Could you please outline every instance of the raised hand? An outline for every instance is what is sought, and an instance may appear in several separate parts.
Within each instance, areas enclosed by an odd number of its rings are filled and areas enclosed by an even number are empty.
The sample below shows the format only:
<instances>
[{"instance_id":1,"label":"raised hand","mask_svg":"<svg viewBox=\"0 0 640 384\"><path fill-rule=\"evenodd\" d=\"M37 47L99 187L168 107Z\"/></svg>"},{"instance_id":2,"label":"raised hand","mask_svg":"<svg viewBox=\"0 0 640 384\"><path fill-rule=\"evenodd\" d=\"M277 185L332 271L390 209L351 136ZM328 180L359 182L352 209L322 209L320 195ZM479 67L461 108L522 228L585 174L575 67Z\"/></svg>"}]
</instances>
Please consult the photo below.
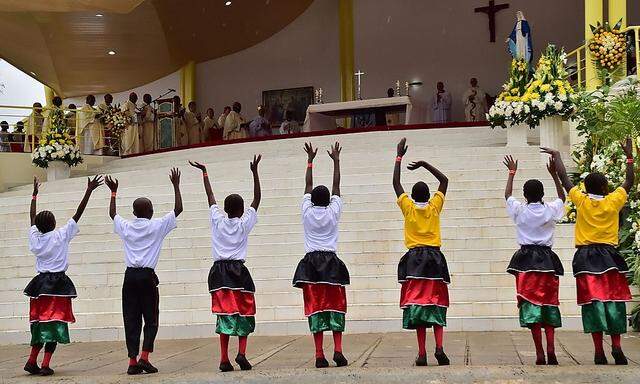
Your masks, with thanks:
<instances>
[{"instance_id":1,"label":"raised hand","mask_svg":"<svg viewBox=\"0 0 640 384\"><path fill-rule=\"evenodd\" d=\"M540 148L541 152L541 153L545 153L550 155L554 158L554 162L557 159L560 153L558 150L552 148L542 147Z\"/></svg>"},{"instance_id":2,"label":"raised hand","mask_svg":"<svg viewBox=\"0 0 640 384\"><path fill-rule=\"evenodd\" d=\"M413 162L406 167L410 170L415 170L421 167L425 167L426 169L427 163L424 161L415 161L417 162Z\"/></svg>"},{"instance_id":3,"label":"raised hand","mask_svg":"<svg viewBox=\"0 0 640 384\"><path fill-rule=\"evenodd\" d=\"M513 172L517 171L518 165L518 159L514 160L513 156L511 155L506 155L504 158L503 163L508 169L509 171L513 171Z\"/></svg>"},{"instance_id":4,"label":"raised hand","mask_svg":"<svg viewBox=\"0 0 640 384\"><path fill-rule=\"evenodd\" d=\"M97 188L103 184L102 176L101 175L97 175L92 179L88 177L87 180L87 190L89 191L93 191Z\"/></svg>"},{"instance_id":5,"label":"raised hand","mask_svg":"<svg viewBox=\"0 0 640 384\"><path fill-rule=\"evenodd\" d=\"M311 143L310 142L304 144L304 151L307 153L308 157L308 161L309 163L313 162L314 159L317 153L317 148L314 149Z\"/></svg>"},{"instance_id":6,"label":"raised hand","mask_svg":"<svg viewBox=\"0 0 640 384\"><path fill-rule=\"evenodd\" d=\"M632 139L628 136L625 141L621 143L621 146L625 154L628 159L633 158L633 146Z\"/></svg>"},{"instance_id":7,"label":"raised hand","mask_svg":"<svg viewBox=\"0 0 640 384\"><path fill-rule=\"evenodd\" d=\"M111 191L112 192L117 192L117 191L119 184L118 180L110 176L106 176L104 180L105 183Z\"/></svg>"},{"instance_id":8,"label":"raised hand","mask_svg":"<svg viewBox=\"0 0 640 384\"><path fill-rule=\"evenodd\" d=\"M261 159L261 154L257 154L259 155L254 155L253 161L251 162L250 163L250 168L253 173L256 173L258 170L258 165Z\"/></svg>"},{"instance_id":9,"label":"raised hand","mask_svg":"<svg viewBox=\"0 0 640 384\"><path fill-rule=\"evenodd\" d=\"M181 174L178 168L172 168L169 178L171 182L174 186L179 186L180 182L180 178Z\"/></svg>"},{"instance_id":10,"label":"raised hand","mask_svg":"<svg viewBox=\"0 0 640 384\"><path fill-rule=\"evenodd\" d=\"M189 161L189 164L194 167L199 169L204 173L208 172L205 165L198 162L195 162Z\"/></svg>"},{"instance_id":11,"label":"raised hand","mask_svg":"<svg viewBox=\"0 0 640 384\"><path fill-rule=\"evenodd\" d=\"M39 191L39 186L41 185L38 180L37 177L34 176L33 181L33 191L32 195L35 196L37 196Z\"/></svg>"},{"instance_id":12,"label":"raised hand","mask_svg":"<svg viewBox=\"0 0 640 384\"><path fill-rule=\"evenodd\" d=\"M328 150L327 152L333 161L335 161L339 160L340 153L342 148L340 146L339 142L335 142L335 143L332 147L331 145L331 149L330 153Z\"/></svg>"},{"instance_id":13,"label":"raised hand","mask_svg":"<svg viewBox=\"0 0 640 384\"><path fill-rule=\"evenodd\" d=\"M408 147L406 144L406 138L402 138L398 144L397 147L397 156L403 157L406 154Z\"/></svg>"},{"instance_id":14,"label":"raised hand","mask_svg":"<svg viewBox=\"0 0 640 384\"><path fill-rule=\"evenodd\" d=\"M557 178L556 161L554 157L550 157L549 160L549 161L546 167L550 175L555 178L556 176Z\"/></svg>"}]
</instances>

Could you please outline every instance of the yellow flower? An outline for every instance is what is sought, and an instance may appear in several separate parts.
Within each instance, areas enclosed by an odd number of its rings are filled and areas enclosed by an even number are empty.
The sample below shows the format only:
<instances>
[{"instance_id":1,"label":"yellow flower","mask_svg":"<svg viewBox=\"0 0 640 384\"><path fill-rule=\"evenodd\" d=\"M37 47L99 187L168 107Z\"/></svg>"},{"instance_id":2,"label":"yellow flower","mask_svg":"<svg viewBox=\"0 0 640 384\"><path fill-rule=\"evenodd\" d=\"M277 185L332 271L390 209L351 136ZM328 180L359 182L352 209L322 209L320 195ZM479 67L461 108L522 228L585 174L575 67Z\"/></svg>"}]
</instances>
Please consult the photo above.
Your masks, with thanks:
<instances>
[{"instance_id":1,"label":"yellow flower","mask_svg":"<svg viewBox=\"0 0 640 384\"><path fill-rule=\"evenodd\" d=\"M517 95L519 92L520 91L516 88L512 88L510 92L512 93L510 94Z\"/></svg>"},{"instance_id":2,"label":"yellow flower","mask_svg":"<svg viewBox=\"0 0 640 384\"><path fill-rule=\"evenodd\" d=\"M547 92L551 91L551 85L549 84L544 84L540 86L540 91L545 92Z\"/></svg>"},{"instance_id":3,"label":"yellow flower","mask_svg":"<svg viewBox=\"0 0 640 384\"><path fill-rule=\"evenodd\" d=\"M536 100L540 98L540 94L535 92L531 93L530 97L532 100Z\"/></svg>"},{"instance_id":4,"label":"yellow flower","mask_svg":"<svg viewBox=\"0 0 640 384\"><path fill-rule=\"evenodd\" d=\"M55 144L55 140L50 140L49 145L54 145Z\"/></svg>"}]
</instances>

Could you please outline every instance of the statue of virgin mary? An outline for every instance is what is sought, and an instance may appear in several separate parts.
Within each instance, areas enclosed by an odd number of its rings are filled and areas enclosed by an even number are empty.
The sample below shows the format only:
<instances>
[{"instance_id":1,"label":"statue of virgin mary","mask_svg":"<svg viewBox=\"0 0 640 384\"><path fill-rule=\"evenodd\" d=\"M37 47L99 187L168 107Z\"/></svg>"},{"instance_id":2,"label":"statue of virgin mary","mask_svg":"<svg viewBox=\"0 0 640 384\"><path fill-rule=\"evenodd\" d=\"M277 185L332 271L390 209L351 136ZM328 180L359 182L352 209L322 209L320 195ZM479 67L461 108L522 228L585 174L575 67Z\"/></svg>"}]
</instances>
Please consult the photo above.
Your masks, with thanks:
<instances>
[{"instance_id":1,"label":"statue of virgin mary","mask_svg":"<svg viewBox=\"0 0 640 384\"><path fill-rule=\"evenodd\" d=\"M529 24L521 11L516 12L517 20L509 37L506 41L508 44L508 49L513 58L518 59L524 59L528 62L531 62L532 58L532 45L531 30Z\"/></svg>"}]
</instances>

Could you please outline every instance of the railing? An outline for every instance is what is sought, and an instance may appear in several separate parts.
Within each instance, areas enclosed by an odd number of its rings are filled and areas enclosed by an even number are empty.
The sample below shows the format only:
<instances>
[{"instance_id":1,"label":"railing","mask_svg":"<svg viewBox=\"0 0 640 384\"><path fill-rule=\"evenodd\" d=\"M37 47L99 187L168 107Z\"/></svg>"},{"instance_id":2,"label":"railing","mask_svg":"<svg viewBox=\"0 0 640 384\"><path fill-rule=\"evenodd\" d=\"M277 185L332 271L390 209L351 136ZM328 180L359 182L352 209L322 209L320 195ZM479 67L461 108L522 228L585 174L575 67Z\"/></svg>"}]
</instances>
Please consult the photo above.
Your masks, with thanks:
<instances>
[{"instance_id":1,"label":"railing","mask_svg":"<svg viewBox=\"0 0 640 384\"><path fill-rule=\"evenodd\" d=\"M572 85L580 89L586 89L587 83L591 79L587 79L586 70L586 60L591 60L590 54L586 48L586 43L567 54L568 79ZM637 75L640 64L640 56L638 53L640 50L640 26L630 26L621 30L627 35L627 56L622 68L624 76L633 75Z\"/></svg>"}]
</instances>

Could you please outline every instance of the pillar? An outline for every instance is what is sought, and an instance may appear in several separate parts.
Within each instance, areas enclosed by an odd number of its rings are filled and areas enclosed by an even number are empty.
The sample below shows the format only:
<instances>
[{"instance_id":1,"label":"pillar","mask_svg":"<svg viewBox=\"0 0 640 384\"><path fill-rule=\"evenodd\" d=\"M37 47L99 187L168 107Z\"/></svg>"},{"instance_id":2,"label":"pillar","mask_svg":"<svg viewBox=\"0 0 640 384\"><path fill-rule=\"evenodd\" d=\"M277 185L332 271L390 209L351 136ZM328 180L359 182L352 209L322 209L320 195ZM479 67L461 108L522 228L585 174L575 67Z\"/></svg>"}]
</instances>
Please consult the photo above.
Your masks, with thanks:
<instances>
[{"instance_id":1,"label":"pillar","mask_svg":"<svg viewBox=\"0 0 640 384\"><path fill-rule=\"evenodd\" d=\"M622 20L621 28L626 28L627 24L627 0L608 0L608 21L611 26L615 25L621 18Z\"/></svg>"},{"instance_id":2,"label":"pillar","mask_svg":"<svg viewBox=\"0 0 640 384\"><path fill-rule=\"evenodd\" d=\"M52 99L55 97L55 93L53 89L46 85L44 85L45 96L45 100L46 102L45 106L52 106Z\"/></svg>"},{"instance_id":3,"label":"pillar","mask_svg":"<svg viewBox=\"0 0 640 384\"><path fill-rule=\"evenodd\" d=\"M181 68L180 89L180 94L182 105L187 106L190 101L195 101L196 75L196 70L195 61L190 61Z\"/></svg>"},{"instance_id":4,"label":"pillar","mask_svg":"<svg viewBox=\"0 0 640 384\"><path fill-rule=\"evenodd\" d=\"M593 36L589 25L596 25L597 22L603 23L603 0L585 0L585 17L584 34L585 42L588 42ZM592 60L587 48L585 51L586 56L585 65L585 73L586 89L590 91L596 89L601 83L597 76L597 70L595 65Z\"/></svg>"},{"instance_id":5,"label":"pillar","mask_svg":"<svg viewBox=\"0 0 640 384\"><path fill-rule=\"evenodd\" d=\"M341 101L348 101L353 100L355 96L354 91L354 44L353 21L353 0L339 0L339 37L340 59L341 95Z\"/></svg>"}]
</instances>

